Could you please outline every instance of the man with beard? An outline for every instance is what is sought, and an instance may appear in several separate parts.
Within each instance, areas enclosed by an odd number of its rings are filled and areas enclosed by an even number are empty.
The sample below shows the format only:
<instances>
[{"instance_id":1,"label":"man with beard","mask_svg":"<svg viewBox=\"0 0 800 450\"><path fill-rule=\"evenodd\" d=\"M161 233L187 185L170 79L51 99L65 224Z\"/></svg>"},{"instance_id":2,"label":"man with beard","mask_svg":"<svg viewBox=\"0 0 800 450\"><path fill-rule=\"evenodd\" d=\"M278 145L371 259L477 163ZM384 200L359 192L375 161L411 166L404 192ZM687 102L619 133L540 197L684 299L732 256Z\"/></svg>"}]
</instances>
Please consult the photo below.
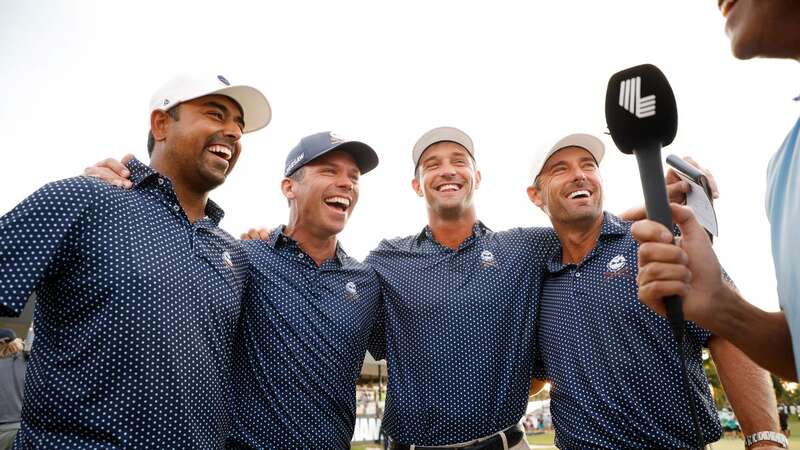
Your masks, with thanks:
<instances>
[{"instance_id":1,"label":"man with beard","mask_svg":"<svg viewBox=\"0 0 800 450\"><path fill-rule=\"evenodd\" d=\"M175 77L156 92L150 102L149 166L134 159L127 164L132 188L125 191L90 177L78 177L47 184L0 219L0 312L18 316L33 291L38 299L34 323L37 336L28 366L21 426L15 448L221 448L229 431L228 400L232 345L246 271L246 255L240 244L217 226L224 213L207 195L224 182L239 157L241 135L267 126L271 114L266 98L252 86L233 86L222 76Z\"/></svg>"},{"instance_id":2,"label":"man with beard","mask_svg":"<svg viewBox=\"0 0 800 450\"><path fill-rule=\"evenodd\" d=\"M558 446L565 449L696 448L695 427L689 412L689 402L696 409L705 445L721 437L720 425L703 368L702 347L709 348L727 395L745 434L779 430L775 414L776 402L769 376L730 343L687 321L687 367L692 397L687 398L682 383L681 363L668 320L651 312L639 302L636 281L636 244L630 232L630 224L603 210L603 187L599 169L605 149L599 138L586 134L570 134L538 154L532 170L533 185L528 188L529 199L548 215L560 242L548 257L538 319L536 376L551 381L551 410Z\"/></svg>"},{"instance_id":3,"label":"man with beard","mask_svg":"<svg viewBox=\"0 0 800 450\"><path fill-rule=\"evenodd\" d=\"M760 365L786 380L796 380L800 371L800 272L797 268L800 254L800 242L797 238L797 231L800 226L800 120L798 120L768 164L766 212L771 226L772 249L781 311L773 313L764 311L750 304L735 291L721 282L719 264L708 240L690 210L683 208L673 208L673 217L684 235L676 247L662 235L663 227L653 222L644 222L634 227L634 236L642 243L639 256L640 270L639 282L641 299L659 313L663 313L662 297L677 294L683 297L686 317L730 340ZM726 30L731 39L734 56L741 59L764 57L800 60L800 2L792 0L718 0L720 10L727 19Z\"/></svg>"},{"instance_id":4,"label":"man with beard","mask_svg":"<svg viewBox=\"0 0 800 450\"><path fill-rule=\"evenodd\" d=\"M380 285L373 270L347 255L337 241L337 236L344 228L359 198L359 177L377 166L378 158L372 148L360 142L342 140L328 131L307 136L288 154L281 188L290 208L288 224L275 229L264 239L243 242L250 262L250 280L245 290L240 332L236 347L234 378L234 431L227 447L234 449L317 449L349 449L355 425L355 389L375 316L380 304Z\"/></svg>"}]
</instances>

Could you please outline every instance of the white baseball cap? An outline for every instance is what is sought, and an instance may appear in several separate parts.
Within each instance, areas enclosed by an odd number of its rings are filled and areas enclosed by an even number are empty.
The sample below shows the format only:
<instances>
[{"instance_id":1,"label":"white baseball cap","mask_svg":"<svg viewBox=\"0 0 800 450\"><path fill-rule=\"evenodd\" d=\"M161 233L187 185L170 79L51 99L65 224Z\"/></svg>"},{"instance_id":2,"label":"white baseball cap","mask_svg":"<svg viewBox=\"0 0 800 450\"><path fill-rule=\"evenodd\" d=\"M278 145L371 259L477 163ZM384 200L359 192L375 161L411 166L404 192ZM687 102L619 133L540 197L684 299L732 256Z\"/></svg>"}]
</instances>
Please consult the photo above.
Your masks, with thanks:
<instances>
[{"instance_id":1,"label":"white baseball cap","mask_svg":"<svg viewBox=\"0 0 800 450\"><path fill-rule=\"evenodd\" d=\"M558 140L552 147L545 147L535 155L531 168L531 183L533 184L548 160L553 154L562 149L569 147L579 147L584 149L591 153L598 165L602 161L605 151L605 147L602 141L598 138L589 134L578 133L571 134Z\"/></svg>"},{"instance_id":2,"label":"white baseball cap","mask_svg":"<svg viewBox=\"0 0 800 450\"><path fill-rule=\"evenodd\" d=\"M266 126L271 121L271 109L265 96L256 88L245 85L232 85L223 75L179 75L161 86L153 95L150 101L150 112L157 110L167 111L181 103L205 96L214 94L227 96L237 102L242 109L245 126L241 132L246 133L258 130Z\"/></svg>"},{"instance_id":3,"label":"white baseball cap","mask_svg":"<svg viewBox=\"0 0 800 450\"><path fill-rule=\"evenodd\" d=\"M454 142L464 147L474 159L475 158L473 141L465 132L453 127L439 127L431 130L422 135L413 147L412 156L415 169L423 152L430 146L439 142L447 141Z\"/></svg>"}]
</instances>

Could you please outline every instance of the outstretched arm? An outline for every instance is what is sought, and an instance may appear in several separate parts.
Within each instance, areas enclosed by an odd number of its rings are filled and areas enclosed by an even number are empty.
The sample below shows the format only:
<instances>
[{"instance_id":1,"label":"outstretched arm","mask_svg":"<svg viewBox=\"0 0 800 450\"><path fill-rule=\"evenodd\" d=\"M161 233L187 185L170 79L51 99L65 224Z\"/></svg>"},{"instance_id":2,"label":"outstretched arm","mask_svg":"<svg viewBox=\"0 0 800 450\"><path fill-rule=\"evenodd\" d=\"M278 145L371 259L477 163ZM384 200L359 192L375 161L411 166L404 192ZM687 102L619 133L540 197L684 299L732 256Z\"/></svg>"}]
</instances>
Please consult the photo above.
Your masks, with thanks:
<instances>
[{"instance_id":1,"label":"outstretched arm","mask_svg":"<svg viewBox=\"0 0 800 450\"><path fill-rule=\"evenodd\" d=\"M718 336L713 336L709 342L709 348L723 387L745 435L749 435L761 431L780 431L777 415L777 406L774 392L769 374L758 366L730 342ZM781 448L773 441L762 441L750 448Z\"/></svg>"}]
</instances>

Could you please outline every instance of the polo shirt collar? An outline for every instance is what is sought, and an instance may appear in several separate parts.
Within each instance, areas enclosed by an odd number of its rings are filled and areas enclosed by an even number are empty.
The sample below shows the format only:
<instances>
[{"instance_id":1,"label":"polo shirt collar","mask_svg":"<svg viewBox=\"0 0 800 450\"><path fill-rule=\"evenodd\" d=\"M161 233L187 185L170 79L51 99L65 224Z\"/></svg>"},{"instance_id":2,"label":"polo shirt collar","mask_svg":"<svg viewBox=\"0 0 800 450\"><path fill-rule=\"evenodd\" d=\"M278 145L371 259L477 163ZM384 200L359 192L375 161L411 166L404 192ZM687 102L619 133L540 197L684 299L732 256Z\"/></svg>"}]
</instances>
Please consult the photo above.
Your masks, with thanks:
<instances>
[{"instance_id":1,"label":"polo shirt collar","mask_svg":"<svg viewBox=\"0 0 800 450\"><path fill-rule=\"evenodd\" d=\"M473 231L472 235L465 240L462 245L468 242L475 237L481 237L492 230L480 221L476 221L476 222L473 226ZM429 225L426 225L416 237L415 242L419 245L425 240L435 243L436 241L433 236L432 231Z\"/></svg>"},{"instance_id":2,"label":"polo shirt collar","mask_svg":"<svg viewBox=\"0 0 800 450\"><path fill-rule=\"evenodd\" d=\"M584 261L592 257L597 251L604 241L617 236L623 236L627 233L627 229L620 218L608 212L604 212L604 216L603 223L600 234L598 237L598 242L595 246L584 259ZM551 253L547 259L547 272L554 273L563 270L566 266L563 262L562 254L563 248L560 241L554 247Z\"/></svg>"},{"instance_id":3,"label":"polo shirt collar","mask_svg":"<svg viewBox=\"0 0 800 450\"><path fill-rule=\"evenodd\" d=\"M165 181L164 185L169 187L170 190L174 192L171 181L165 176L156 171L149 166L144 164L134 157L126 165L131 174L129 179L132 183L131 189L140 189L157 182L156 180L160 178ZM217 227L224 216L224 211L213 200L209 199L206 201L205 214Z\"/></svg>"},{"instance_id":4,"label":"polo shirt collar","mask_svg":"<svg viewBox=\"0 0 800 450\"><path fill-rule=\"evenodd\" d=\"M290 246L301 250L296 240L284 233L285 231L286 225L281 225L272 231L267 241L266 241L269 246L276 250L284 246ZM343 266L348 256L344 249L342 247L337 239L335 255L334 260L341 266Z\"/></svg>"}]
</instances>

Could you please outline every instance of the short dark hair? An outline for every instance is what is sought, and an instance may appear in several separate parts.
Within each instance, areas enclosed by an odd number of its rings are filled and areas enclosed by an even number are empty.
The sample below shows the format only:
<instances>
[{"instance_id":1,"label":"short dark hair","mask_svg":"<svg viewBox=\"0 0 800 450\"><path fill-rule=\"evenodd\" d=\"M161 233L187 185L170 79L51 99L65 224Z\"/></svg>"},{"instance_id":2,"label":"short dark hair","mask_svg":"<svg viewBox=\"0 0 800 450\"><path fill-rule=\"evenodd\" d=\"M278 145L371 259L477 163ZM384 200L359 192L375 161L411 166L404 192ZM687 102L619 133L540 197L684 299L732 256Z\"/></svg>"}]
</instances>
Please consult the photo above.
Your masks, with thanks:
<instances>
[{"instance_id":1,"label":"short dark hair","mask_svg":"<svg viewBox=\"0 0 800 450\"><path fill-rule=\"evenodd\" d=\"M287 177L295 181L299 182L303 181L303 180L305 176L305 167L301 167Z\"/></svg>"},{"instance_id":2,"label":"short dark hair","mask_svg":"<svg viewBox=\"0 0 800 450\"><path fill-rule=\"evenodd\" d=\"M148 139L147 143L148 155L151 156L154 148L155 142L154 135L153 137L152 131L148 131ZM179 111L180 103L166 111L175 121L179 121Z\"/></svg>"},{"instance_id":3,"label":"short dark hair","mask_svg":"<svg viewBox=\"0 0 800 450\"><path fill-rule=\"evenodd\" d=\"M296 182L302 182L305 176L305 167L300 167L294 172L287 177L287 178L291 179ZM289 200L290 199L287 199L287 203L290 207L291 204Z\"/></svg>"}]
</instances>

